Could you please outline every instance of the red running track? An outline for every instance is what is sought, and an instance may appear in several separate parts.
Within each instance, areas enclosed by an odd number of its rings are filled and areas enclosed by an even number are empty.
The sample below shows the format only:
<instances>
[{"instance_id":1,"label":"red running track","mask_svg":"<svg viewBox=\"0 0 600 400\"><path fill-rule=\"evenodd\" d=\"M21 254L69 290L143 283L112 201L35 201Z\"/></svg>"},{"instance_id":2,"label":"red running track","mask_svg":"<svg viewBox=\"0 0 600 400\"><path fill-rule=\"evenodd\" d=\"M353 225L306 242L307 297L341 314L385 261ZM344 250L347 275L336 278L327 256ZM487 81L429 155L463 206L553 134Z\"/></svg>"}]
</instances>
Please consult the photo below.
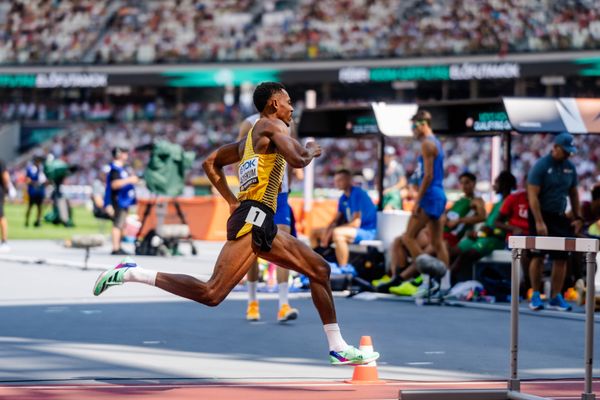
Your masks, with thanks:
<instances>
[{"instance_id":1,"label":"red running track","mask_svg":"<svg viewBox=\"0 0 600 400\"><path fill-rule=\"evenodd\" d=\"M389 381L385 384L373 385L352 385L341 382L236 383L168 384L131 385L117 384L68 385L0 386L0 400L76 400L89 399L96 400L121 398L151 400L157 399L166 400L178 400L199 399L222 400L226 399L239 400L335 400L339 399L358 400L368 399L379 400L398 399L399 390L458 389L504 389L507 383L501 381L485 382L435 382ZM522 392L560 400L580 399L583 388L583 380L568 380L536 381L522 381ZM594 391L600 391L600 380L595 380Z\"/></svg>"}]
</instances>

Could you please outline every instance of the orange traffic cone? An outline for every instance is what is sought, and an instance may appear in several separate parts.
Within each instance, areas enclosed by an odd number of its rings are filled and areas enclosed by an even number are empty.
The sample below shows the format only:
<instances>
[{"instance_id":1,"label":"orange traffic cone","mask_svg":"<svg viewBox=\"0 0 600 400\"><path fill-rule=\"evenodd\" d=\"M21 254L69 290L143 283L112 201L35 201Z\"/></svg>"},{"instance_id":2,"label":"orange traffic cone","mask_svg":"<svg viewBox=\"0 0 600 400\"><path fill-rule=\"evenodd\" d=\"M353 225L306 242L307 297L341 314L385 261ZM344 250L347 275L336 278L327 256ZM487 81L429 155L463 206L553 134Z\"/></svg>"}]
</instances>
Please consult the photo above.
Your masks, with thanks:
<instances>
[{"instance_id":1,"label":"orange traffic cone","mask_svg":"<svg viewBox=\"0 0 600 400\"><path fill-rule=\"evenodd\" d=\"M365 365L359 365L355 366L352 379L350 380L346 380L347 383L356 384L378 384L385 383L384 379L379 381L376 363L377 362L373 361ZM360 342L359 349L361 350L373 352L374 350L372 341L370 336L362 336Z\"/></svg>"}]
</instances>

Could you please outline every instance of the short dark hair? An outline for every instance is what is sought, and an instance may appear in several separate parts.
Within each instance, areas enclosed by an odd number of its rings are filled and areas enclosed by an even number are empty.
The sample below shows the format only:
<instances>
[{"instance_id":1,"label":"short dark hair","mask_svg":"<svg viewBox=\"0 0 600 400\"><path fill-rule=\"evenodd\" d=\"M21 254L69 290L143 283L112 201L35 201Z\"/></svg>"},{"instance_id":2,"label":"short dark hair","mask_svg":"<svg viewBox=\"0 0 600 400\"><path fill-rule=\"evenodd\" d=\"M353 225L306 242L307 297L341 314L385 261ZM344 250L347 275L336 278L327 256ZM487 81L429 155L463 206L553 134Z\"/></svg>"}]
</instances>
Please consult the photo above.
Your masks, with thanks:
<instances>
[{"instance_id":1,"label":"short dark hair","mask_svg":"<svg viewBox=\"0 0 600 400\"><path fill-rule=\"evenodd\" d=\"M505 191L503 189L512 190L516 189L517 185L517 181L513 174L509 171L505 170L500 173L497 178L500 186L501 191Z\"/></svg>"},{"instance_id":2,"label":"short dark hair","mask_svg":"<svg viewBox=\"0 0 600 400\"><path fill-rule=\"evenodd\" d=\"M337 175L345 175L349 177L352 177L352 174L350 170L346 169L339 169L335 171L334 176Z\"/></svg>"},{"instance_id":3,"label":"short dark hair","mask_svg":"<svg viewBox=\"0 0 600 400\"><path fill-rule=\"evenodd\" d=\"M258 85L254 91L253 96L253 101L256 108L259 112L263 112L266 105L271 96L276 93L285 89L284 85L278 82L263 82Z\"/></svg>"},{"instance_id":4,"label":"short dark hair","mask_svg":"<svg viewBox=\"0 0 600 400\"><path fill-rule=\"evenodd\" d=\"M125 153L126 153L130 150L124 146L115 146L111 151L111 153L113 158L117 158L120 154Z\"/></svg>"},{"instance_id":5,"label":"short dark hair","mask_svg":"<svg viewBox=\"0 0 600 400\"><path fill-rule=\"evenodd\" d=\"M459 180L465 177L474 182L478 181L477 180L477 178L473 173L466 171L459 176Z\"/></svg>"},{"instance_id":6,"label":"short dark hair","mask_svg":"<svg viewBox=\"0 0 600 400\"><path fill-rule=\"evenodd\" d=\"M431 126L431 121L432 117L430 113L426 110L420 109L411 119L411 121L416 122L425 122L428 124L427 125Z\"/></svg>"}]
</instances>

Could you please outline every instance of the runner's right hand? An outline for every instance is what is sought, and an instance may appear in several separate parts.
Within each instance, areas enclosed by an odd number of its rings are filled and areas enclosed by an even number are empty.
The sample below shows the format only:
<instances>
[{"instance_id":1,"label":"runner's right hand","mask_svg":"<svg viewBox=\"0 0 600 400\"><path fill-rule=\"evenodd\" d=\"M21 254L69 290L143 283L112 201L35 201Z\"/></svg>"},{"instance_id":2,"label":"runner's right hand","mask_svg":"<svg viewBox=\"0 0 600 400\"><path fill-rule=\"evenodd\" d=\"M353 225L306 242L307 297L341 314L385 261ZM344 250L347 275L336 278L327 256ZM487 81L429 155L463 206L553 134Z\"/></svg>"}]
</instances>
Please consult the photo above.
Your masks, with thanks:
<instances>
[{"instance_id":1,"label":"runner's right hand","mask_svg":"<svg viewBox=\"0 0 600 400\"><path fill-rule=\"evenodd\" d=\"M316 142L315 141L311 141L306 144L306 149L310 151L312 154L313 158L317 158L318 157L322 154L322 150L320 145Z\"/></svg>"}]
</instances>

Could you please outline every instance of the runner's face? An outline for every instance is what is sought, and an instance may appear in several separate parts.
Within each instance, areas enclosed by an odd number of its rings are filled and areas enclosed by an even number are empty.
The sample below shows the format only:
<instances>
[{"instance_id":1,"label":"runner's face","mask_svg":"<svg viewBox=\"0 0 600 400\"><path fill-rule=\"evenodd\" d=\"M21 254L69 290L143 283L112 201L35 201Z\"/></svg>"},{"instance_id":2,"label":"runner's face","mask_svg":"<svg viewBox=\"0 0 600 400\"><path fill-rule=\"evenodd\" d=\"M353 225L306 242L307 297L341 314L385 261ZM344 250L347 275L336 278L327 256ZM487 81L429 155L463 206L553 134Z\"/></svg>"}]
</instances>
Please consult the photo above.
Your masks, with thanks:
<instances>
[{"instance_id":1,"label":"runner's face","mask_svg":"<svg viewBox=\"0 0 600 400\"><path fill-rule=\"evenodd\" d=\"M412 124L412 129L414 137L418 139L423 135L423 127L425 124L425 122L421 121L413 121Z\"/></svg>"},{"instance_id":2,"label":"runner's face","mask_svg":"<svg viewBox=\"0 0 600 400\"><path fill-rule=\"evenodd\" d=\"M291 99L289 95L286 90L282 90L274 95L274 99L277 106L276 113L277 118L281 120L289 126L292 120L293 111L294 111L292 104Z\"/></svg>"}]
</instances>

